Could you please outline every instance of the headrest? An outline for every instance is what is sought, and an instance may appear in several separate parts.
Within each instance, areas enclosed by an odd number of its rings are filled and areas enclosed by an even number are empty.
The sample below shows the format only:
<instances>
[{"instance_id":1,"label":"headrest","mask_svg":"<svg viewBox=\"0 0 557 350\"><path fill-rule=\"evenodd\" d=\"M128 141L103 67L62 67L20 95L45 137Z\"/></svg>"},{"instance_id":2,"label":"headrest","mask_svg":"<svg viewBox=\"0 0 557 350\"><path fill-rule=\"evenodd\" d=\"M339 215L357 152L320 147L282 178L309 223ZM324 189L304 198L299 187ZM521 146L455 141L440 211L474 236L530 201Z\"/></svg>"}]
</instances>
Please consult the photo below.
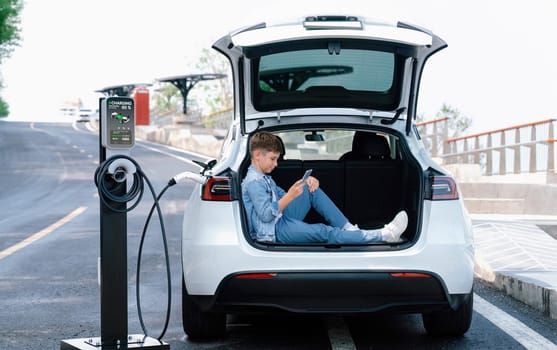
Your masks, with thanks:
<instances>
[{"instance_id":1,"label":"headrest","mask_svg":"<svg viewBox=\"0 0 557 350\"><path fill-rule=\"evenodd\" d=\"M357 131L354 135L352 146L352 152L357 154L361 156L364 156L368 159L390 159L390 148L387 139L383 136L374 133Z\"/></svg>"}]
</instances>

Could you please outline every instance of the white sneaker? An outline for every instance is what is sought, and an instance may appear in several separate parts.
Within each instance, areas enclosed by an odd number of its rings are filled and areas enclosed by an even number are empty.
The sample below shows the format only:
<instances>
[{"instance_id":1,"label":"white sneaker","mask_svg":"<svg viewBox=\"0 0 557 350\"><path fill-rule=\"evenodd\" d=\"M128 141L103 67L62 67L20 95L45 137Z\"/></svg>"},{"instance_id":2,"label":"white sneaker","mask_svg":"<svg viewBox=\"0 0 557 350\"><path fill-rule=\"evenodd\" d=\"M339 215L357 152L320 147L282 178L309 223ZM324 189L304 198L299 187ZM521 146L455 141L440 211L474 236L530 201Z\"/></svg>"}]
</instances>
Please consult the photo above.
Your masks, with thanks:
<instances>
[{"instance_id":1,"label":"white sneaker","mask_svg":"<svg viewBox=\"0 0 557 350\"><path fill-rule=\"evenodd\" d=\"M401 236L407 228L408 222L408 215L404 210L399 212L391 222L385 225L381 232L383 240L386 242L392 243L399 242Z\"/></svg>"},{"instance_id":2,"label":"white sneaker","mask_svg":"<svg viewBox=\"0 0 557 350\"><path fill-rule=\"evenodd\" d=\"M360 229L357 224L355 225L348 222L347 225L346 223L342 229L342 230L351 231L356 231L360 230Z\"/></svg>"}]
</instances>

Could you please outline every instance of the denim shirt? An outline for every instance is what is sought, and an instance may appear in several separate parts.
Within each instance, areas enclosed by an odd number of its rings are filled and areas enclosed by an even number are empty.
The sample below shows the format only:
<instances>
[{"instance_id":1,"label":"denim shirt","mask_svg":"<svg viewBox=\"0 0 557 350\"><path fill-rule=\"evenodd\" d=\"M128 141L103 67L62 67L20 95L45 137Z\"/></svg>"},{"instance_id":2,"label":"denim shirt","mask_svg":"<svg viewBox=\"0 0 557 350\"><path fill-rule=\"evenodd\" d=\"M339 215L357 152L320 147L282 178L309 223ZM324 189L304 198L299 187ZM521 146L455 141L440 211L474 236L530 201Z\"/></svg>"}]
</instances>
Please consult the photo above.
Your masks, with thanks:
<instances>
[{"instance_id":1,"label":"denim shirt","mask_svg":"<svg viewBox=\"0 0 557 350\"><path fill-rule=\"evenodd\" d=\"M275 231L275 224L282 215L279 209L278 201L285 195L285 191L281 188L277 186L271 176L263 174L252 165L251 165L242 183L242 196L248 220L249 231L251 238L260 241L273 242L276 240Z\"/></svg>"}]
</instances>

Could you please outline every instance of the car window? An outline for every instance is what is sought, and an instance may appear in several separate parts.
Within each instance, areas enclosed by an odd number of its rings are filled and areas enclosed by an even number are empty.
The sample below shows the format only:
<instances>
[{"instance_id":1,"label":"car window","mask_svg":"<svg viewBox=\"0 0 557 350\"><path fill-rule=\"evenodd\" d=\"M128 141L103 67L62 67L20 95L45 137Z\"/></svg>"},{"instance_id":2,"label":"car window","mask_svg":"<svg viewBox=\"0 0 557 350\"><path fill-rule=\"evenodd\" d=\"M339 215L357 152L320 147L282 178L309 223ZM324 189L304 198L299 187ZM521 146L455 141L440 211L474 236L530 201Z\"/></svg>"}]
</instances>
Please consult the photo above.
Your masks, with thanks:
<instances>
[{"instance_id":1,"label":"car window","mask_svg":"<svg viewBox=\"0 0 557 350\"><path fill-rule=\"evenodd\" d=\"M277 134L283 141L285 148L285 152L284 159L319 160L337 160L343 154L351 150L352 140L354 133L353 131L339 130L327 130L316 132L317 138L323 138L319 141L310 141L306 140L306 135L312 135L311 132L298 131L292 132L282 132Z\"/></svg>"},{"instance_id":2,"label":"car window","mask_svg":"<svg viewBox=\"0 0 557 350\"><path fill-rule=\"evenodd\" d=\"M322 130L320 131L295 131L279 132L275 134L280 137L283 142L285 150L284 159L287 160L297 159L302 160L337 160L342 156L352 150L352 142L356 131L342 130ZM398 153L400 149L398 143L400 140L396 136L377 132L372 132L385 138L389 146L391 155L391 159L399 159Z\"/></svg>"},{"instance_id":3,"label":"car window","mask_svg":"<svg viewBox=\"0 0 557 350\"><path fill-rule=\"evenodd\" d=\"M293 51L274 54L261 57L259 68L259 79L260 89L266 92L304 91L313 87L326 86L335 86L342 87L347 90L352 90L376 92L387 92L393 85L394 57L392 53L376 51L346 49L340 54L331 54L325 49L315 50Z\"/></svg>"},{"instance_id":4,"label":"car window","mask_svg":"<svg viewBox=\"0 0 557 350\"><path fill-rule=\"evenodd\" d=\"M333 52L329 49L323 48L281 52L265 55L254 61L254 88L253 103L255 108L262 111L285 107L328 107L333 100L336 106L346 104L350 107L380 107L391 108L397 104L399 96L398 81L400 77L401 62L394 53L364 49L344 49Z\"/></svg>"}]
</instances>

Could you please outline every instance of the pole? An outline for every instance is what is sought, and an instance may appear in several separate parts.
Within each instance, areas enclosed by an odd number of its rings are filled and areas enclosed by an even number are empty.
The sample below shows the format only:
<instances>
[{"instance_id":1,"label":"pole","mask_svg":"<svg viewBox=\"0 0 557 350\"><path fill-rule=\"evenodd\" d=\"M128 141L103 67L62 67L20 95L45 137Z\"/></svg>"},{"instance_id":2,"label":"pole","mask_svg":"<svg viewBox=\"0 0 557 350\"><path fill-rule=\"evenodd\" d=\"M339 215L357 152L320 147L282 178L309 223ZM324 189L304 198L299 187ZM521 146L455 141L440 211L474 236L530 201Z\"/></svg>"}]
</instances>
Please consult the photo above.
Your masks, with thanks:
<instances>
[{"instance_id":1,"label":"pole","mask_svg":"<svg viewBox=\"0 0 557 350\"><path fill-rule=\"evenodd\" d=\"M127 296L127 214L123 212L115 212L111 210L100 199L100 269L101 273L100 280L101 324L101 344L108 345L124 344L127 340L128 331ZM118 183L107 175L106 181L109 185L109 189L116 195L124 195L126 190L126 182ZM101 138L99 138L99 160L101 165L106 159L106 149L102 144ZM127 207L125 203L108 202L115 208L123 210ZM102 118L99 118L99 129L102 130ZM102 98L99 102L99 111L101 110Z\"/></svg>"},{"instance_id":2,"label":"pole","mask_svg":"<svg viewBox=\"0 0 557 350\"><path fill-rule=\"evenodd\" d=\"M100 274L101 332L100 338L94 337L62 340L60 346L60 350L108 350L121 349L166 350L170 348L168 344L153 338L140 334L128 335L128 292L127 283L128 279L127 270L127 215L125 202L118 203L106 197L104 202L100 197ZM106 190L116 197L123 197L127 191L126 181L116 182L111 174L103 174ZM133 145L133 140L126 140L121 135L133 137L133 132L117 133L114 139L118 144ZM102 137L99 137L99 159L101 165L110 153L103 144ZM103 116L99 117L99 128L102 133L103 127ZM103 111L103 99L99 100L99 111Z\"/></svg>"}]
</instances>

